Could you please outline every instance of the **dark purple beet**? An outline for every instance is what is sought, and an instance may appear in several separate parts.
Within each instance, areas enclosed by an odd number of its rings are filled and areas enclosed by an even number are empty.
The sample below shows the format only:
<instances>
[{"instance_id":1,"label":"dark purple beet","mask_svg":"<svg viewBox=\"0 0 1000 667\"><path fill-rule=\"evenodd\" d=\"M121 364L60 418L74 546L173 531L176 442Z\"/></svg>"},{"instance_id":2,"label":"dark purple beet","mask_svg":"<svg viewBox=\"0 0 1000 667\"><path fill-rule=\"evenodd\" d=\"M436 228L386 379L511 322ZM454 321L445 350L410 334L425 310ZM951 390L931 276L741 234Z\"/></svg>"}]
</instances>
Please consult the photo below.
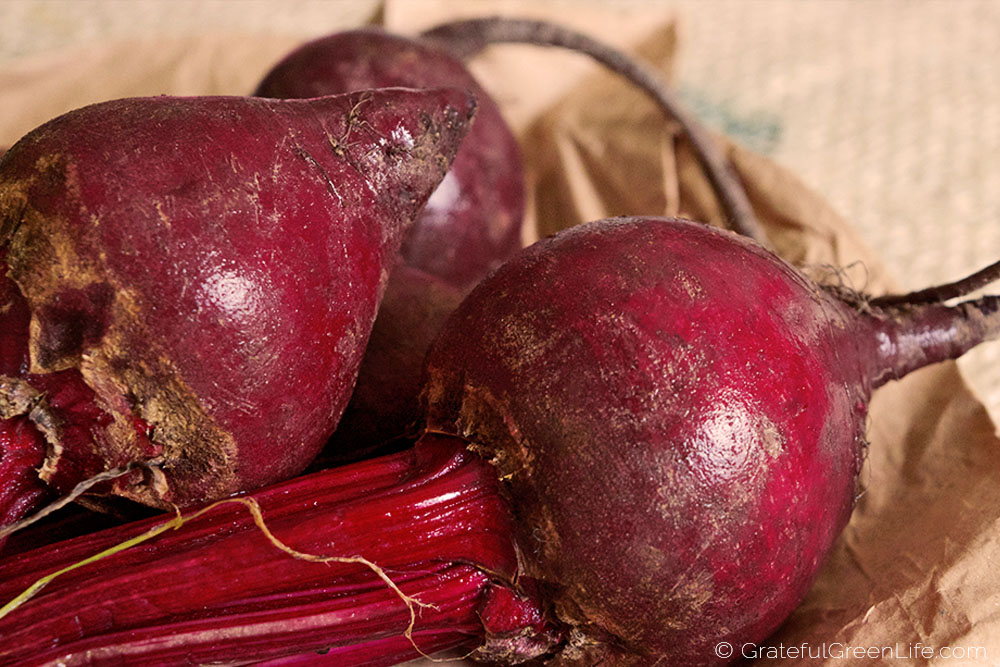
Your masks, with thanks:
<instances>
[{"instance_id":1,"label":"dark purple beet","mask_svg":"<svg viewBox=\"0 0 1000 667\"><path fill-rule=\"evenodd\" d=\"M713 650L720 641L761 643L798 604L851 513L858 492L868 400L874 388L929 363L955 357L1000 330L996 296L954 307L906 302L896 309L866 308L808 280L790 266L744 238L691 222L650 219L619 219L585 225L540 242L504 266L474 290L447 324L428 357L428 429L461 435L496 468L514 508L524 573L539 581L558 620L576 629L579 663L699 665L719 662Z\"/></svg>"},{"instance_id":2,"label":"dark purple beet","mask_svg":"<svg viewBox=\"0 0 1000 667\"><path fill-rule=\"evenodd\" d=\"M523 172L519 148L496 103L478 84L458 58L429 43L387 33L377 27L338 33L309 42L282 59L259 84L255 95L283 98L304 98L386 86L419 88L447 86L468 89L480 103L476 118L449 171L404 239L402 253L405 263L440 278L457 287L468 287L521 247L521 227L524 204Z\"/></svg>"}]
</instances>

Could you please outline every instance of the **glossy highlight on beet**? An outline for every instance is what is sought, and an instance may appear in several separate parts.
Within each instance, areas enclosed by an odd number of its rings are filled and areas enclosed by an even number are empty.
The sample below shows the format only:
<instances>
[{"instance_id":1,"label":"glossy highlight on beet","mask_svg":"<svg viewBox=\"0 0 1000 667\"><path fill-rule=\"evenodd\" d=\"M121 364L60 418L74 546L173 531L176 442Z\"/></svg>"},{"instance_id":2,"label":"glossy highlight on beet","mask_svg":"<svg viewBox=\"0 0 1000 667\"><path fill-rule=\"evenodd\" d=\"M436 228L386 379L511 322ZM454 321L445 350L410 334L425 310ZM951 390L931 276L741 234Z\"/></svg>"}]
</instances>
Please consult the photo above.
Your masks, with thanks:
<instances>
[{"instance_id":1,"label":"glossy highlight on beet","mask_svg":"<svg viewBox=\"0 0 1000 667\"><path fill-rule=\"evenodd\" d=\"M475 102L466 92L450 89L418 91L391 89L300 101L231 97L125 99L85 107L48 122L11 147L0 163L0 248L5 260L0 318L6 331L22 332L5 343L0 441L23 444L25 419L43 436L41 480L62 494L91 475L137 462L146 466L115 482L110 492L156 506L184 505L269 483L299 472L321 448L347 402L387 275L404 231L446 172L475 111ZM0 514L8 521L24 510L25 503L12 498ZM65 382L81 388L59 404Z\"/></svg>"}]
</instances>

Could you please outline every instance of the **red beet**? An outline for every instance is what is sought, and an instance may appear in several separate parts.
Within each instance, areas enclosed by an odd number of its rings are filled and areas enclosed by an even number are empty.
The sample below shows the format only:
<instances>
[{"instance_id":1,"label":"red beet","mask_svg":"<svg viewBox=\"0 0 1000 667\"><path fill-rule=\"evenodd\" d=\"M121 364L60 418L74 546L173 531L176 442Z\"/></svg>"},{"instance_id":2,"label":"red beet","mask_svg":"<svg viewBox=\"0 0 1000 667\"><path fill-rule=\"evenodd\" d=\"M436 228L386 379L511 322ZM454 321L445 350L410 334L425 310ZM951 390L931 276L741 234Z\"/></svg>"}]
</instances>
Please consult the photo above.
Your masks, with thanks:
<instances>
[{"instance_id":1,"label":"red beet","mask_svg":"<svg viewBox=\"0 0 1000 667\"><path fill-rule=\"evenodd\" d=\"M546 656L555 664L702 665L722 663L713 650L719 641L760 643L800 600L853 507L864 450L864 421L871 390L922 366L960 355L975 344L1000 333L1000 297L986 297L949 307L938 302L998 277L1000 262L969 281L902 298L863 302L819 286L742 236L671 219L619 219L589 223L533 245L480 284L449 319L428 358L428 430L413 450L295 480L258 495L276 536L300 551L363 555L397 578L406 594L438 605L419 609L412 637L424 650L461 646L477 648L476 657L505 664ZM67 574L0 621L4 660L56 660L86 654L130 663L283 659L275 664L386 665L417 654L404 634L411 618L398 593L360 563L317 566L271 548L250 521L222 509L177 532ZM148 527L149 523L51 547L0 562L0 595L10 599L39 577Z\"/></svg>"},{"instance_id":2,"label":"red beet","mask_svg":"<svg viewBox=\"0 0 1000 667\"><path fill-rule=\"evenodd\" d=\"M282 59L264 78L254 94L266 97L305 98L389 86L421 88L443 86L468 89L480 103L476 119L450 170L404 239L402 253L405 263L438 277L457 287L468 287L520 248L524 198L523 172L519 148L495 101L481 88L459 59L429 43L394 35L375 27L336 33L305 44Z\"/></svg>"},{"instance_id":3,"label":"red beet","mask_svg":"<svg viewBox=\"0 0 1000 667\"><path fill-rule=\"evenodd\" d=\"M871 308L813 284L788 265L743 238L696 224L669 220L625 219L588 225L547 240L504 267L471 295L448 324L429 357L428 428L458 433L495 466L516 506L517 536L525 573L541 581L558 618L581 632L587 665L607 656L613 664L712 664L717 643L761 642L799 602L853 509L865 447L865 418L871 390L922 366L956 356L1000 330L999 299L993 296L951 308L910 299L898 310Z\"/></svg>"},{"instance_id":4,"label":"red beet","mask_svg":"<svg viewBox=\"0 0 1000 667\"><path fill-rule=\"evenodd\" d=\"M139 461L146 469L116 483L112 492L156 506L182 505L266 484L299 472L319 450L345 407L400 235L445 173L475 109L470 95L457 90L385 90L303 101L244 98L151 98L120 100L79 109L39 127L11 148L0 163L0 250L10 282L2 285L3 385L0 395L0 467L22 478L44 458L40 480L61 492L99 472ZM27 489L4 499L0 521L15 519L39 484L26 480ZM16 449L19 470L9 470Z\"/></svg>"}]
</instances>

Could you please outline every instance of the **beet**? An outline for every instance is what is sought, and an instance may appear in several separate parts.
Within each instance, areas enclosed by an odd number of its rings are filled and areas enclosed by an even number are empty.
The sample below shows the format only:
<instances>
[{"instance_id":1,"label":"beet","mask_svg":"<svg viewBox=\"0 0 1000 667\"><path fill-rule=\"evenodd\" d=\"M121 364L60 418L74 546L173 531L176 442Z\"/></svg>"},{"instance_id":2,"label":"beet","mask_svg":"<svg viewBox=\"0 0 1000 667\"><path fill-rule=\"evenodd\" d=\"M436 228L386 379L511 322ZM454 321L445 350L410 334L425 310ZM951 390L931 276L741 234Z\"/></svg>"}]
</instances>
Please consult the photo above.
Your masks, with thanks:
<instances>
[{"instance_id":1,"label":"beet","mask_svg":"<svg viewBox=\"0 0 1000 667\"><path fill-rule=\"evenodd\" d=\"M477 286L447 322L427 358L427 430L413 449L295 480L256 495L276 537L298 551L368 558L399 582L403 593L436 607L419 607L413 621L401 595L356 557L322 567L274 548L239 508L219 508L178 531L58 577L25 604L0 611L1 655L7 661L68 659L83 654L142 665L178 661L277 660L276 664L387 665L432 649L466 646L480 659L507 665L542 657L555 664L706 665L722 663L714 647L761 642L798 603L849 516L858 493L868 399L874 388L928 364L954 357L1000 332L1000 297L988 296L947 307L941 303L1000 275L1000 263L958 283L900 298L873 299L818 285L745 237L675 219L627 218L592 222L534 244ZM155 525L149 521L0 561L0 599L11 599L37 579Z\"/></svg>"},{"instance_id":2,"label":"beet","mask_svg":"<svg viewBox=\"0 0 1000 667\"><path fill-rule=\"evenodd\" d=\"M459 90L410 91L399 88L296 102L230 97L125 99L86 107L46 123L13 146L0 163L0 254L5 259L0 318L5 333L0 398L0 469L13 466L10 452L17 451L19 469L4 473L24 477L44 459L39 475L45 484L64 494L82 479L139 462L143 468L115 482L112 493L160 507L183 505L270 483L300 471L321 448L345 406L401 234L445 173L475 109L471 96ZM28 480L29 489L4 499L0 523L17 517L40 485Z\"/></svg>"},{"instance_id":3,"label":"beet","mask_svg":"<svg viewBox=\"0 0 1000 667\"><path fill-rule=\"evenodd\" d=\"M282 98L305 98L387 86L422 88L445 86L469 90L480 103L476 118L449 171L406 236L401 250L405 264L422 270L462 289L470 286L521 247L521 228L524 205L523 169L518 144L492 98L482 89L458 58L429 43L392 34L375 27L335 33L306 43L278 62L260 83L254 95Z\"/></svg>"},{"instance_id":4,"label":"beet","mask_svg":"<svg viewBox=\"0 0 1000 667\"><path fill-rule=\"evenodd\" d=\"M495 466L513 500L524 572L540 582L558 618L576 629L590 665L605 657L613 664L713 664L717 643L761 643L798 604L851 513L859 488L867 408L872 389L925 365L955 357L1000 330L997 296L948 308L919 292L890 309L816 285L784 262L740 236L677 220L621 219L586 225L544 241L501 269L467 299L446 326L428 358L428 428L459 434Z\"/></svg>"},{"instance_id":5,"label":"beet","mask_svg":"<svg viewBox=\"0 0 1000 667\"><path fill-rule=\"evenodd\" d=\"M517 504L518 533L527 572L550 588L556 615L583 633L591 660L615 656L615 664L627 664L627 654L662 657L668 665L701 664L719 641L760 642L795 607L850 514L863 455L864 416L878 361L874 328L847 305L810 283L785 264L736 237L691 224L642 220L581 227L537 246L474 293L448 325L429 360L429 428L457 431L494 464Z\"/></svg>"}]
</instances>

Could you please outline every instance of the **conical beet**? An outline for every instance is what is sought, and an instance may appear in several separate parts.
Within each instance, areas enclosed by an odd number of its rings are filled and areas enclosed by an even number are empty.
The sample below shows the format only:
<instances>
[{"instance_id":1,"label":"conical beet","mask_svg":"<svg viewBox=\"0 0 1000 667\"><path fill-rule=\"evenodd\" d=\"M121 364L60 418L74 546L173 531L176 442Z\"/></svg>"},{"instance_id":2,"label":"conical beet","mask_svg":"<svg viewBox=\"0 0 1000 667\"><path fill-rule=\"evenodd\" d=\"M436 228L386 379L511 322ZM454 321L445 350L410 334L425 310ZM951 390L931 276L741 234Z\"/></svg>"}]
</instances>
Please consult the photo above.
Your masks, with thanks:
<instances>
[{"instance_id":1,"label":"conical beet","mask_svg":"<svg viewBox=\"0 0 1000 667\"><path fill-rule=\"evenodd\" d=\"M61 493L94 474L140 462L142 468L115 482L114 493L154 505L183 504L265 484L298 472L320 450L347 402L387 275L402 234L446 172L475 111L470 94L449 88L422 92L390 88L302 101L228 97L123 99L83 108L48 122L19 141L0 162L0 256L16 289L5 288L0 313L4 330L22 329L24 338L4 341L0 431L0 451L15 450L26 419L34 426L30 438L45 443L40 479ZM11 510L16 498L0 509L0 519L13 519ZM75 388L65 398L64 379Z\"/></svg>"},{"instance_id":2,"label":"conical beet","mask_svg":"<svg viewBox=\"0 0 1000 667\"><path fill-rule=\"evenodd\" d=\"M441 86L462 88L475 94L479 104L476 120L459 151L451 171L432 196L403 241L402 254L405 263L437 277L454 286L468 288L521 247L521 229L525 197L523 170L519 146L495 101L483 90L459 57L428 41L396 35L374 27L339 32L310 41L283 57L261 81L255 94L268 97L305 98L384 86L426 87Z\"/></svg>"}]
</instances>

